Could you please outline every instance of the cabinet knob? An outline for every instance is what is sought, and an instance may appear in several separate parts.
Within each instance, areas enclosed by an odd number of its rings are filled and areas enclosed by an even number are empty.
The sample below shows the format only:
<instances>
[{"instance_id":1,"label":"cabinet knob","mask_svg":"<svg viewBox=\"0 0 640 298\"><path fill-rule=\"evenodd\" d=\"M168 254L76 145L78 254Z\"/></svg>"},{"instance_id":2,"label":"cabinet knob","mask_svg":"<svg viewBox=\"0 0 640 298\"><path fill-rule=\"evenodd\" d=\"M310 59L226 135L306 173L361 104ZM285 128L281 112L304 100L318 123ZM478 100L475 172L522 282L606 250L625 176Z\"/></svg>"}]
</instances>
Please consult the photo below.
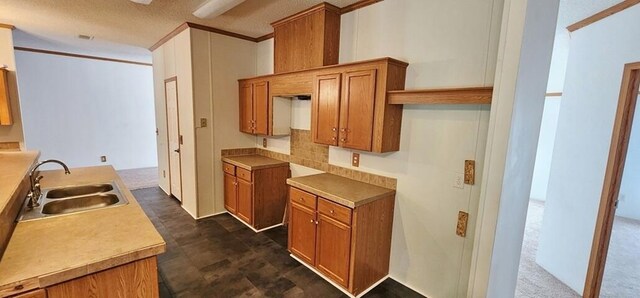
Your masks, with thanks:
<instances>
[{"instance_id":1,"label":"cabinet knob","mask_svg":"<svg viewBox=\"0 0 640 298\"><path fill-rule=\"evenodd\" d=\"M346 139L345 138L341 138L340 141L344 143L345 141L346 143Z\"/></svg>"},{"instance_id":2,"label":"cabinet knob","mask_svg":"<svg viewBox=\"0 0 640 298\"><path fill-rule=\"evenodd\" d=\"M304 201L304 198L302 197L301 196L300 201Z\"/></svg>"},{"instance_id":3,"label":"cabinet knob","mask_svg":"<svg viewBox=\"0 0 640 298\"><path fill-rule=\"evenodd\" d=\"M337 129L338 128L334 127L333 126L332 131L336 132L334 131L337 131Z\"/></svg>"},{"instance_id":4,"label":"cabinet knob","mask_svg":"<svg viewBox=\"0 0 640 298\"><path fill-rule=\"evenodd\" d=\"M314 223L314 220L312 219L309 221L312 223Z\"/></svg>"},{"instance_id":5,"label":"cabinet knob","mask_svg":"<svg viewBox=\"0 0 640 298\"><path fill-rule=\"evenodd\" d=\"M335 137L331 137L333 138L330 140L334 141L338 138Z\"/></svg>"},{"instance_id":6,"label":"cabinet knob","mask_svg":"<svg viewBox=\"0 0 640 298\"><path fill-rule=\"evenodd\" d=\"M334 210L330 210L330 214L334 214Z\"/></svg>"},{"instance_id":7,"label":"cabinet knob","mask_svg":"<svg viewBox=\"0 0 640 298\"><path fill-rule=\"evenodd\" d=\"M346 132L346 128L341 128L340 131L342 132Z\"/></svg>"},{"instance_id":8,"label":"cabinet knob","mask_svg":"<svg viewBox=\"0 0 640 298\"><path fill-rule=\"evenodd\" d=\"M320 223L317 221L315 221L315 224L318 225Z\"/></svg>"}]
</instances>

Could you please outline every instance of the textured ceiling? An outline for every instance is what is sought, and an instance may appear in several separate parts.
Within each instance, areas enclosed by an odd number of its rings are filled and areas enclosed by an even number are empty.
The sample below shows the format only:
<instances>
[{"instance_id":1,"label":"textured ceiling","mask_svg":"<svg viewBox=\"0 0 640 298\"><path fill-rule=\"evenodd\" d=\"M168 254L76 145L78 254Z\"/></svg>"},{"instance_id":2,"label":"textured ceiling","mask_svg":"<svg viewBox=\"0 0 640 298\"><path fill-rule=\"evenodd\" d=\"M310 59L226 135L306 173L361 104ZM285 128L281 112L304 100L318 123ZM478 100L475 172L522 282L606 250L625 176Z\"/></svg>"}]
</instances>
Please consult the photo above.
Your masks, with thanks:
<instances>
[{"instance_id":1,"label":"textured ceiling","mask_svg":"<svg viewBox=\"0 0 640 298\"><path fill-rule=\"evenodd\" d=\"M14 24L18 29L18 36L24 40L37 38L52 43L60 43L76 47L83 47L88 50L99 48L105 51L125 51L148 55L147 48L185 21L206 25L254 37L261 36L273 32L270 23L322 2L322 0L248 0L215 19L205 20L196 18L192 14L205 0L154 0L149 6L134 3L128 0L0 0L0 23ZM622 1L620 0L560 0L560 8L557 29L557 34L566 34L565 27ZM344 7L359 0L325 0L339 7ZM95 40L89 42L77 39L77 34L82 34L95 36ZM432 1L447 1L445 0L428 0Z\"/></svg>"},{"instance_id":2,"label":"textured ceiling","mask_svg":"<svg viewBox=\"0 0 640 298\"><path fill-rule=\"evenodd\" d=\"M213 19L198 19L191 14L206 0L155 0L149 5L136 4L128 0L0 0L0 23L12 24L22 31L36 36L63 40L73 38L80 34L95 36L95 40L148 48L182 23L188 21L254 37L261 36L273 32L270 23L322 2L322 0L248 0L220 16ZM356 0L325 0L339 7L343 7L358 1Z\"/></svg>"}]
</instances>

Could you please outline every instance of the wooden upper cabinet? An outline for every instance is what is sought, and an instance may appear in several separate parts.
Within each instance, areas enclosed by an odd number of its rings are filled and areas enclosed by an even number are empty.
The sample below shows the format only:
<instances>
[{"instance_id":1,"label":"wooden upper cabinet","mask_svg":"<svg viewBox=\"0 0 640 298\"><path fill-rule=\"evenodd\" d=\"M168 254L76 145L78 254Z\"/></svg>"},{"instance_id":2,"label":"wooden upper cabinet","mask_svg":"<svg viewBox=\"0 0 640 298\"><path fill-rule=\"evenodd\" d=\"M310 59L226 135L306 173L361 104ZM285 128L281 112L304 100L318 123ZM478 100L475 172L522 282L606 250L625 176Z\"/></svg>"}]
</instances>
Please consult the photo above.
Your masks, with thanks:
<instances>
[{"instance_id":1,"label":"wooden upper cabinet","mask_svg":"<svg viewBox=\"0 0 640 298\"><path fill-rule=\"evenodd\" d=\"M253 102L254 110L253 108L254 130L254 134L267 135L268 133L268 121L269 91L269 85L267 81L262 81L254 83L253 88Z\"/></svg>"},{"instance_id":2,"label":"wooden upper cabinet","mask_svg":"<svg viewBox=\"0 0 640 298\"><path fill-rule=\"evenodd\" d=\"M339 115L341 87L341 73L316 76L314 83L314 90L312 100L312 131L313 141L316 143L338 146L338 137Z\"/></svg>"},{"instance_id":3,"label":"wooden upper cabinet","mask_svg":"<svg viewBox=\"0 0 640 298\"><path fill-rule=\"evenodd\" d=\"M8 78L8 71L5 69L0 69L0 125L12 125L13 123L10 100Z\"/></svg>"},{"instance_id":4,"label":"wooden upper cabinet","mask_svg":"<svg viewBox=\"0 0 640 298\"><path fill-rule=\"evenodd\" d=\"M240 124L240 131L243 132L252 134L267 135L269 131L268 125L269 123L269 82L265 80L260 81L241 81L240 84L239 96Z\"/></svg>"},{"instance_id":5,"label":"wooden upper cabinet","mask_svg":"<svg viewBox=\"0 0 640 298\"><path fill-rule=\"evenodd\" d=\"M240 86L239 96L240 118L240 131L247 133L253 133L253 88L251 83L241 83Z\"/></svg>"},{"instance_id":6,"label":"wooden upper cabinet","mask_svg":"<svg viewBox=\"0 0 640 298\"><path fill-rule=\"evenodd\" d=\"M340 109L340 127L339 131L340 145L344 147L354 149L366 151L371 151L372 147L372 140L374 116L374 111L376 84L376 69L351 72L346 72L344 79L344 84L343 97Z\"/></svg>"},{"instance_id":7,"label":"wooden upper cabinet","mask_svg":"<svg viewBox=\"0 0 640 298\"><path fill-rule=\"evenodd\" d=\"M327 3L322 3L308 9L271 24L274 29L274 73L281 73L308 69L318 67L337 64L339 56L340 24L340 8Z\"/></svg>"}]
</instances>

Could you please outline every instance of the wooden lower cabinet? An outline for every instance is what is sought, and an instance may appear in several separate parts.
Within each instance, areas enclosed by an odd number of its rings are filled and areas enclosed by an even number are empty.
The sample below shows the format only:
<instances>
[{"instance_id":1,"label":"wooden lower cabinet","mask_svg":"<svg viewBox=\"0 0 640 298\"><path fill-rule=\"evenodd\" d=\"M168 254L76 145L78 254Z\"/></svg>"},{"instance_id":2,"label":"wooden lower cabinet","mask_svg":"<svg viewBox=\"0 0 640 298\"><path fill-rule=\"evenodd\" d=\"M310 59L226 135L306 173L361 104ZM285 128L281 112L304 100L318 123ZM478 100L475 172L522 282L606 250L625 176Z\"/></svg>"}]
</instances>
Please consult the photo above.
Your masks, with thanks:
<instances>
[{"instance_id":1,"label":"wooden lower cabinet","mask_svg":"<svg viewBox=\"0 0 640 298\"><path fill-rule=\"evenodd\" d=\"M229 213L234 215L257 230L263 229L269 227L282 223L287 197L287 191L286 180L290 175L288 165L268 168L264 168L251 171L235 166L229 163L223 162L224 180L224 195L225 207Z\"/></svg>"},{"instance_id":2,"label":"wooden lower cabinet","mask_svg":"<svg viewBox=\"0 0 640 298\"><path fill-rule=\"evenodd\" d=\"M316 268L344 287L348 287L349 269L349 264L351 237L351 227L334 220L327 216L322 214L318 214L317 236Z\"/></svg>"},{"instance_id":3,"label":"wooden lower cabinet","mask_svg":"<svg viewBox=\"0 0 640 298\"><path fill-rule=\"evenodd\" d=\"M253 222L253 185L252 183L239 178L237 180L237 206L238 206L236 215L247 223L251 225Z\"/></svg>"},{"instance_id":4,"label":"wooden lower cabinet","mask_svg":"<svg viewBox=\"0 0 640 298\"><path fill-rule=\"evenodd\" d=\"M10 297L15 298L58 298L81 297L137 297L141 298L154 297L159 297L158 278L157 258L154 256L81 277L47 287L16 295Z\"/></svg>"},{"instance_id":5,"label":"wooden lower cabinet","mask_svg":"<svg viewBox=\"0 0 640 298\"><path fill-rule=\"evenodd\" d=\"M390 254L394 204L395 199L394 195L378 199L364 205L358 206L352 209L329 200L290 186L289 223L289 251L298 258L304 261L319 272L354 295L358 295L388 275Z\"/></svg>"}]
</instances>

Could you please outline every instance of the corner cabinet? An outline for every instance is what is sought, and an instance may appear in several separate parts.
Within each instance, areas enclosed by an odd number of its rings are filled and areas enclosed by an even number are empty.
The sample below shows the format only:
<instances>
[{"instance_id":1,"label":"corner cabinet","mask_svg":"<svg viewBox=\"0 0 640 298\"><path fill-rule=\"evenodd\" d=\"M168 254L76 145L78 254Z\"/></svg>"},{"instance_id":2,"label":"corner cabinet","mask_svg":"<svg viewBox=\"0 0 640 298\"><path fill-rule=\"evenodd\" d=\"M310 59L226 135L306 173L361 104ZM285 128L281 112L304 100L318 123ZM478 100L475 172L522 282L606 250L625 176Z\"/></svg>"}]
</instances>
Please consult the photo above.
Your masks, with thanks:
<instances>
[{"instance_id":1,"label":"corner cabinet","mask_svg":"<svg viewBox=\"0 0 640 298\"><path fill-rule=\"evenodd\" d=\"M240 115L240 131L246 133L258 135L267 135L269 131L268 127L269 101L269 81L241 81L239 93L240 97L239 103Z\"/></svg>"},{"instance_id":2,"label":"corner cabinet","mask_svg":"<svg viewBox=\"0 0 640 298\"><path fill-rule=\"evenodd\" d=\"M387 276L389 268L391 238L394 204L394 195L387 196L357 207L351 208L294 187L289 188L289 224L288 247L290 252L297 258L352 294L356 296Z\"/></svg>"},{"instance_id":3,"label":"corner cabinet","mask_svg":"<svg viewBox=\"0 0 640 298\"><path fill-rule=\"evenodd\" d=\"M227 211L256 230L260 230L281 224L285 208L287 191L286 180L289 176L289 169L288 164L265 168L249 170L223 161L224 183L224 205Z\"/></svg>"}]
</instances>

